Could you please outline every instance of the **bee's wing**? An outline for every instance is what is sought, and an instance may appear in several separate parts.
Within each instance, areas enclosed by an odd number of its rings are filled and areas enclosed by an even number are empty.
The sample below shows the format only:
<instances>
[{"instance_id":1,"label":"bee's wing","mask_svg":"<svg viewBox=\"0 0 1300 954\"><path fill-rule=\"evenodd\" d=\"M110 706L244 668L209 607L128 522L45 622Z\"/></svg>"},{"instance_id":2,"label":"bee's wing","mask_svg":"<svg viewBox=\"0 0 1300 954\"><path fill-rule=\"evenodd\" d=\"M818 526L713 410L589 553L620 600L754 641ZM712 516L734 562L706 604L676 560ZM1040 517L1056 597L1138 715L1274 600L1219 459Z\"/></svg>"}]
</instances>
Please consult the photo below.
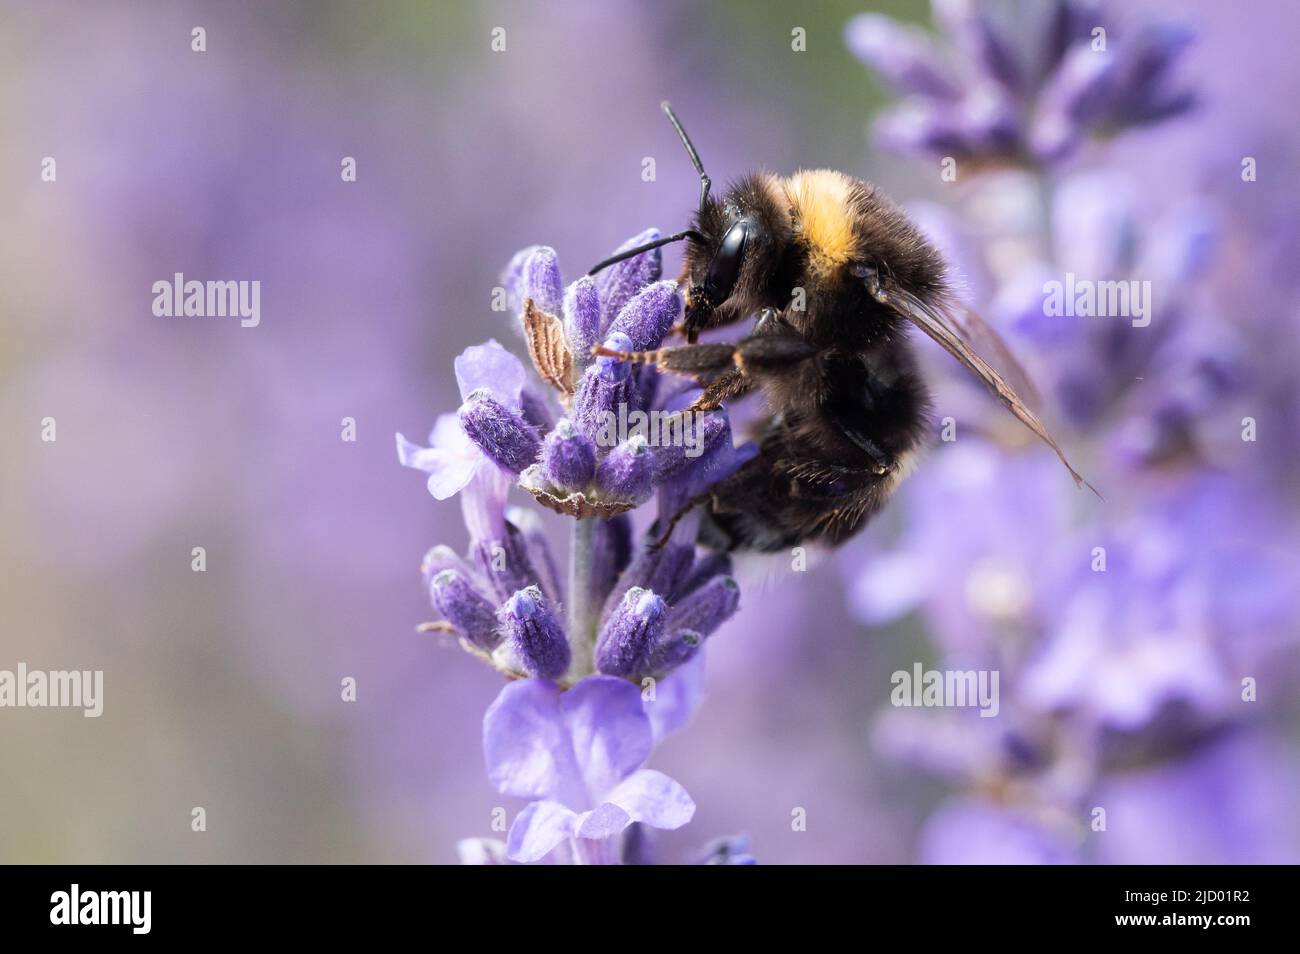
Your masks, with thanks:
<instances>
[{"instance_id":1,"label":"bee's wing","mask_svg":"<svg viewBox=\"0 0 1300 954\"><path fill-rule=\"evenodd\" d=\"M1072 467L1057 443L1027 404L1007 380L983 358L958 330L959 321L949 316L950 308L929 305L907 291L892 287L887 290L887 301L980 379L1008 410L1053 450L1074 479L1077 485L1086 486L1100 497L1096 490ZM989 340L997 341L992 349L1009 358L1009 349L995 336ZM980 327L993 336L992 330L976 316ZM1019 366L1012 361L1011 366L1019 370Z\"/></svg>"},{"instance_id":2,"label":"bee's wing","mask_svg":"<svg viewBox=\"0 0 1300 954\"><path fill-rule=\"evenodd\" d=\"M1031 378L1015 356L1005 339L974 310L958 303L949 310L954 330L976 354L988 355L993 366L999 371L1028 408L1037 414L1042 408L1042 398Z\"/></svg>"}]
</instances>

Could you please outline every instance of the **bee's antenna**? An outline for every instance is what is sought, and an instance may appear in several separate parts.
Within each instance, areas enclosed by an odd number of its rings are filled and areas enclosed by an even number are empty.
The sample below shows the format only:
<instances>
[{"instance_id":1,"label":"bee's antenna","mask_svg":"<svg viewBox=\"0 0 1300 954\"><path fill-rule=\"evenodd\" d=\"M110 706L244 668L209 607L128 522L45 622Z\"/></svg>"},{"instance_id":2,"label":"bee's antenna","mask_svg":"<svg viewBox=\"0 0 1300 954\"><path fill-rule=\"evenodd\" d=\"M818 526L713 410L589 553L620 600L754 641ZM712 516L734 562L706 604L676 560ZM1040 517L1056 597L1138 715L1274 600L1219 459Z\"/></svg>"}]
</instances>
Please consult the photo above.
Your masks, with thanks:
<instances>
[{"instance_id":1,"label":"bee's antenna","mask_svg":"<svg viewBox=\"0 0 1300 954\"><path fill-rule=\"evenodd\" d=\"M689 157L701 180L701 191L699 207L701 212L706 205L711 185L711 180L704 170L701 158L669 102L666 100L661 102L661 107L672 124L688 153Z\"/></svg>"},{"instance_id":2,"label":"bee's antenna","mask_svg":"<svg viewBox=\"0 0 1300 954\"><path fill-rule=\"evenodd\" d=\"M659 239L621 251L599 262L588 271L588 276L593 275L607 267L650 250L678 241L686 239L692 239L703 242L703 236L695 230L688 229Z\"/></svg>"},{"instance_id":3,"label":"bee's antenna","mask_svg":"<svg viewBox=\"0 0 1300 954\"><path fill-rule=\"evenodd\" d=\"M712 181L705 172L699 154L672 108L667 100L661 102L661 107L669 119L687 151L692 164L700 176L701 188L699 208L702 212L707 202ZM593 275L607 267L650 250L684 239L691 239L703 242L703 236L696 230L688 229L617 253L599 262L589 270L588 275Z\"/></svg>"}]
</instances>

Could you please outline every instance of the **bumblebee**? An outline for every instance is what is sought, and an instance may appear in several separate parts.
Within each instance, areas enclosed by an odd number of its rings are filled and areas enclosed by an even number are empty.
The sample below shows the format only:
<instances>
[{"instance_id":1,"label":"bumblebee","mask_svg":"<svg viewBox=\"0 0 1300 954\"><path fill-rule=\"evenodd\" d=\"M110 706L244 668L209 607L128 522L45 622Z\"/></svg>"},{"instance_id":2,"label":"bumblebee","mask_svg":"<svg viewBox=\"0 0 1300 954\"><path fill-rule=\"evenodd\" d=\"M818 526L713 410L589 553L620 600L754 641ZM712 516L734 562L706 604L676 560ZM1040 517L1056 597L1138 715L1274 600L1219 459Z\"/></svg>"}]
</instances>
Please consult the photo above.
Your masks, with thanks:
<instances>
[{"instance_id":1,"label":"bumblebee","mask_svg":"<svg viewBox=\"0 0 1300 954\"><path fill-rule=\"evenodd\" d=\"M1016 389L976 349L977 342L1016 377L1024 378L1000 339L972 312L958 305L948 285L946 262L906 215L873 185L833 170L801 171L787 178L765 173L746 175L715 198L699 155L668 102L662 105L701 178L700 202L690 228L598 262L591 272L658 246L684 240L685 315L680 329L689 343L646 352L596 352L694 377L704 389L691 410L710 410L757 389L765 397L767 410L754 435L760 452L738 472L710 490L702 542L728 550L776 551L806 542L843 543L879 511L908 470L927 429L928 393L908 338L909 327L919 327L982 381L1007 409L1054 450L1077 484L1086 484ZM697 343L700 332L756 317L752 332L735 344Z\"/></svg>"}]
</instances>

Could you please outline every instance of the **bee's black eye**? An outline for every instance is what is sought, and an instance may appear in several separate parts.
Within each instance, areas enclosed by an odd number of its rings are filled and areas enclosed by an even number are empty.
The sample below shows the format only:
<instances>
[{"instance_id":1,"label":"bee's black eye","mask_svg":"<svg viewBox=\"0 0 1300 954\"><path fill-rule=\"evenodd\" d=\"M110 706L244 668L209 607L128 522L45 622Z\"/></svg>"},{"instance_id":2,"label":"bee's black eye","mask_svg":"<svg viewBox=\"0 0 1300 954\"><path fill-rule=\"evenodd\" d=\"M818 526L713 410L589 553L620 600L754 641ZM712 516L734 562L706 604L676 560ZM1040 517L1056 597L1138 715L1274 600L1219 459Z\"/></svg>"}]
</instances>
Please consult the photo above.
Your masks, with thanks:
<instances>
[{"instance_id":1,"label":"bee's black eye","mask_svg":"<svg viewBox=\"0 0 1300 954\"><path fill-rule=\"evenodd\" d=\"M709 265L702 287L706 299L714 306L721 304L730 296L739 275L749 232L752 224L748 219L741 219L732 225L725 234Z\"/></svg>"}]
</instances>

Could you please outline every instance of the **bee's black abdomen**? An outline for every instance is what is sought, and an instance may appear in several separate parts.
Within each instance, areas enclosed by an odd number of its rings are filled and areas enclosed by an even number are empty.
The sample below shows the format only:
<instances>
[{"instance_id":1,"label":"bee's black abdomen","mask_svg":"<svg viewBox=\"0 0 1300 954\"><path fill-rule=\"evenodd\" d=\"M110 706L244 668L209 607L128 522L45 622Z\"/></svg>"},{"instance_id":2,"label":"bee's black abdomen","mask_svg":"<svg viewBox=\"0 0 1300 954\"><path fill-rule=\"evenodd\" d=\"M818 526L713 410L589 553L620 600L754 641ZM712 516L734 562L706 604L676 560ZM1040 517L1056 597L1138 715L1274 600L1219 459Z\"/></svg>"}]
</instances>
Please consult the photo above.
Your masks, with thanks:
<instances>
[{"instance_id":1,"label":"bee's black abdomen","mask_svg":"<svg viewBox=\"0 0 1300 954\"><path fill-rule=\"evenodd\" d=\"M760 453L738 473L715 488L701 542L721 549L769 552L787 549L804 541L837 545L852 535L880 509L896 487L924 434L928 398L905 343L899 342L878 354L829 356L803 365L798 373L774 383L783 393L782 413L766 420L757 436Z\"/></svg>"}]
</instances>

